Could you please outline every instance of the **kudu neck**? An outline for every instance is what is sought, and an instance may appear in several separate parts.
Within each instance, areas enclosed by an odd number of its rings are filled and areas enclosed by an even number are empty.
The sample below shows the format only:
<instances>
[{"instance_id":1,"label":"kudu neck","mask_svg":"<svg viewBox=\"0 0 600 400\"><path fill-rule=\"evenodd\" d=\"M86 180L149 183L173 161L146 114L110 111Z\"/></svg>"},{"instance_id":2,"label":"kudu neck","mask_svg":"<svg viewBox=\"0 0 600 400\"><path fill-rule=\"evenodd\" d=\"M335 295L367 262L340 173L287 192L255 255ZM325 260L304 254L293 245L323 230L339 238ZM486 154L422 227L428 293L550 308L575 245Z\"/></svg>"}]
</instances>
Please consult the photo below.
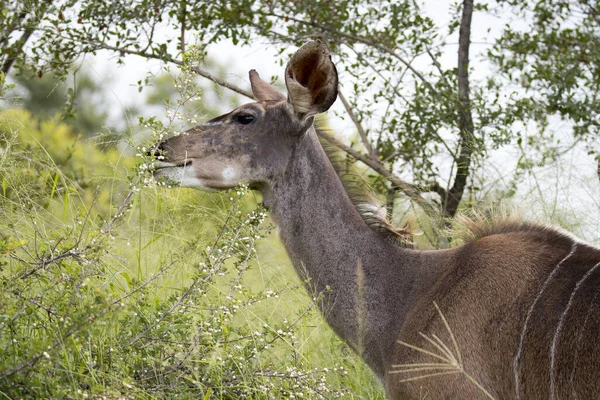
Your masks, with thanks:
<instances>
[{"instance_id":1,"label":"kudu neck","mask_svg":"<svg viewBox=\"0 0 600 400\"><path fill-rule=\"evenodd\" d=\"M274 181L265 194L265 201L279 229L280 237L299 276L306 281L310 294L318 299L319 306L327 321L337 333L359 352L377 373L382 376L383 363L394 342L392 334L401 320L406 308L409 289L413 279L400 273L403 261L411 258L411 252L396 246L367 226L350 199L334 169L317 139L316 132L311 128L297 144L284 174Z\"/></svg>"}]
</instances>

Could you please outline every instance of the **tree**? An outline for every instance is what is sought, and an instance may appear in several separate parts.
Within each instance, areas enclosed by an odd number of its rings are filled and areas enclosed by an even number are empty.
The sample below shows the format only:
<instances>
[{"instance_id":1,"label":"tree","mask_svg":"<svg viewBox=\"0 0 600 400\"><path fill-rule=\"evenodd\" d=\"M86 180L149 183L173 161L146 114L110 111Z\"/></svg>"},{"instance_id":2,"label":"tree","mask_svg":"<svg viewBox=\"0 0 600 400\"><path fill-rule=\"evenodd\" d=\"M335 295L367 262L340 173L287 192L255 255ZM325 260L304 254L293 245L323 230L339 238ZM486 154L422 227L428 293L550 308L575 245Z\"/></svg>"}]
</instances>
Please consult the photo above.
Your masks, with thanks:
<instances>
[{"instance_id":1,"label":"tree","mask_svg":"<svg viewBox=\"0 0 600 400\"><path fill-rule=\"evenodd\" d=\"M359 140L349 145L327 133L321 133L325 138L375 171L374 187L389 198L391 207L397 191L403 192L430 215L455 216L467 192L477 194L479 188L471 178L490 149L508 145L520 137L512 126L539 117L539 109L533 104L489 94L499 91L499 84L493 77L481 83L470 79L471 22L475 10L487 11L490 6L466 0L457 6L447 29L441 30L422 11L416 2L377 1L365 2L357 0L292 2L245 0L239 2L184 0L180 1L150 0L100 2L89 0L48 2L39 0L31 0L18 5L4 5L1 43L9 43L0 54L5 73L14 67L22 71L25 65L33 66L39 76L51 70L60 75L82 54L107 51L120 56L132 54L181 66L249 98L252 94L215 76L201 63L206 54L205 46L227 38L240 45L246 45L261 38L277 46L284 61L288 47L299 45L309 39L320 39L334 52L342 76L340 98L348 116L355 124ZM445 68L439 63L449 37L458 37L456 68ZM450 168L441 168L438 159L443 159ZM193 45L188 44L191 37L197 38Z\"/></svg>"},{"instance_id":2,"label":"tree","mask_svg":"<svg viewBox=\"0 0 600 400\"><path fill-rule=\"evenodd\" d=\"M577 140L585 142L589 153L598 156L600 149L598 134L600 130L600 94L598 89L600 82L600 10L596 1L578 0L545 0L541 1L502 1L516 14L532 22L519 30L508 25L490 53L491 58L507 80L523 89L514 93L516 97L514 110L520 119L531 119L540 126L540 139L555 142L550 126L553 118L557 117L572 123L572 133ZM552 142L551 151L542 152L542 162L554 160L562 151Z\"/></svg>"}]
</instances>

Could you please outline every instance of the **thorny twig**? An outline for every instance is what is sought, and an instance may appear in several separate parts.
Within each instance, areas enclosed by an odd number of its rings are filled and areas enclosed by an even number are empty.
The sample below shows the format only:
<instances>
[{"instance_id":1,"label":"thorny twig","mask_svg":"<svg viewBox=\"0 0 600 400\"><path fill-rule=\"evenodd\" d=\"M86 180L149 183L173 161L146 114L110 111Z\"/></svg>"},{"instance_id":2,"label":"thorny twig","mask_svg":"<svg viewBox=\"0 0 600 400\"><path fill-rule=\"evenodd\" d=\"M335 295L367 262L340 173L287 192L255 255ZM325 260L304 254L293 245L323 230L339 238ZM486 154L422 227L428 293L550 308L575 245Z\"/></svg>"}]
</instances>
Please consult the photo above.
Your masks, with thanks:
<instances>
[{"instance_id":1,"label":"thorny twig","mask_svg":"<svg viewBox=\"0 0 600 400\"><path fill-rule=\"evenodd\" d=\"M128 193L119 207L117 211L113 217L105 226L101 231L101 233L105 234L110 233L112 226L117 219L123 214L123 210L127 207L130 201L133 194L134 194L134 190L133 189L128 192Z\"/></svg>"}]
</instances>

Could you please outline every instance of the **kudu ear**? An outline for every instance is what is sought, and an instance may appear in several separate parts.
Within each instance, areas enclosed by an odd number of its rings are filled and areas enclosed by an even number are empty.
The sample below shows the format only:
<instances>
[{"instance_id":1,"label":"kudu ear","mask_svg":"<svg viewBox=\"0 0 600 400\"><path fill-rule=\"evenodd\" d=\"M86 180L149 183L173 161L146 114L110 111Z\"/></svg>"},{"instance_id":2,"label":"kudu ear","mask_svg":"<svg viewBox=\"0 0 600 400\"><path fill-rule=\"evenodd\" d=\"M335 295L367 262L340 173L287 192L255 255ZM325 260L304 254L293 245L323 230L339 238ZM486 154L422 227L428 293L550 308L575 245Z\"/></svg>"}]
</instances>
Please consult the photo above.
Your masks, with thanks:
<instances>
[{"instance_id":1,"label":"kudu ear","mask_svg":"<svg viewBox=\"0 0 600 400\"><path fill-rule=\"evenodd\" d=\"M337 97L338 87L338 78L337 71L332 61L327 47L319 41L312 41L303 45L292 57L288 63L285 72L285 80L288 93L288 101L299 119L304 119L327 110L333 104Z\"/></svg>"},{"instance_id":2,"label":"kudu ear","mask_svg":"<svg viewBox=\"0 0 600 400\"><path fill-rule=\"evenodd\" d=\"M255 70L251 70L249 74L252 91L257 101L261 101L272 100L278 101L285 100L285 96L272 86L261 79L259 75Z\"/></svg>"}]
</instances>

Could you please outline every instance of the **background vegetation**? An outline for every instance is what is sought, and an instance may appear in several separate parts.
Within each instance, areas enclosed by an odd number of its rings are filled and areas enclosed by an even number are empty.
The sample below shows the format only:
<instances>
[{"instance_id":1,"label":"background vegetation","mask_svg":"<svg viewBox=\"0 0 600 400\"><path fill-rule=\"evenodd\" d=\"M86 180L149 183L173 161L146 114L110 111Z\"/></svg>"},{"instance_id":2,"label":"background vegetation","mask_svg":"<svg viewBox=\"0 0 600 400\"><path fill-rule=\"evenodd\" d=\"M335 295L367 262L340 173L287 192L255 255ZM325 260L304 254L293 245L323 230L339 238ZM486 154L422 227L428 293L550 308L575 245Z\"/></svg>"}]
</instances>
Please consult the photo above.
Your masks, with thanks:
<instances>
[{"instance_id":1,"label":"background vegetation","mask_svg":"<svg viewBox=\"0 0 600 400\"><path fill-rule=\"evenodd\" d=\"M329 116L352 122L352 135L322 134L362 170L396 222L408 223L424 234L414 239L423 247L443 247L453 243L446 230L455 214L502 202L519 203L528 214L561 225L593 241L600 241L598 179L575 171L564 175L565 162L598 169L599 8L595 0L463 2L451 5L447 24L438 24L418 2L340 0L322 2L151 0L98 2L90 0L23 0L0 4L0 274L0 393L8 398L160 397L227 398L382 398L381 388L361 362L324 324L292 270L256 196L242 187L219 195L164 188L150 180L143 154L150 143L245 101L252 94L228 80L228 67L211 58L206 47L228 40L240 47L268 42L283 65L294 48L309 39L320 39L332 49L341 78L339 105ZM102 86L82 65L89 55L113 56L116 63L126 63L126 55L165 62L162 76L142 76L135 82L145 94L146 104L122 107L120 120L109 118ZM494 17L507 22L481 53L473 37ZM580 190L564 198L570 179Z\"/></svg>"}]
</instances>

